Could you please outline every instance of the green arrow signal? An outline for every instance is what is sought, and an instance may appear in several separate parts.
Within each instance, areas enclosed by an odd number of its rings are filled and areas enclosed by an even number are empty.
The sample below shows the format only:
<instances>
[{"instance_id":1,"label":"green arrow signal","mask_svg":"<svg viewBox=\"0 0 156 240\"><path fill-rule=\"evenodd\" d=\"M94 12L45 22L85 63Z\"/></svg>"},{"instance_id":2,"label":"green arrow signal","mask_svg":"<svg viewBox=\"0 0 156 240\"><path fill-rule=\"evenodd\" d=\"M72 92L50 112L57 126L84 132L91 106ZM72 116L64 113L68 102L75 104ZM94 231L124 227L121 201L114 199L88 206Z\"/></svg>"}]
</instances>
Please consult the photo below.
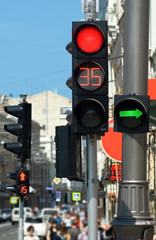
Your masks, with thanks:
<instances>
[{"instance_id":1,"label":"green arrow signal","mask_svg":"<svg viewBox=\"0 0 156 240\"><path fill-rule=\"evenodd\" d=\"M122 111L119 112L119 116L122 117L134 117L139 118L143 113L139 110L136 108L136 110L132 110Z\"/></svg>"}]
</instances>

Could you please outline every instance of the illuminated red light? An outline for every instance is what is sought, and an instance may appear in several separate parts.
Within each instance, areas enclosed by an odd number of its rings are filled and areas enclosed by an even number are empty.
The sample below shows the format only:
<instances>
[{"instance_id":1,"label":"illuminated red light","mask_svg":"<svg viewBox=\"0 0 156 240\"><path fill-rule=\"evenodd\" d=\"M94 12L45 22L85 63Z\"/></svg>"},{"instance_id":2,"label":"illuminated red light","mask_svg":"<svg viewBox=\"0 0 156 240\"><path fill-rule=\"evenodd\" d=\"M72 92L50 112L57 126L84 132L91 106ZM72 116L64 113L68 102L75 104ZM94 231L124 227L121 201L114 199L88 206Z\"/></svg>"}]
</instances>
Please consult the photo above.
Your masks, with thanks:
<instances>
[{"instance_id":1,"label":"illuminated red light","mask_svg":"<svg viewBox=\"0 0 156 240\"><path fill-rule=\"evenodd\" d=\"M77 45L83 52L90 53L95 53L99 51L102 48L104 40L104 37L101 31L97 27L93 26L86 26L81 29L80 30L77 34L76 41Z\"/></svg>"},{"instance_id":2,"label":"illuminated red light","mask_svg":"<svg viewBox=\"0 0 156 240\"><path fill-rule=\"evenodd\" d=\"M21 181L25 181L26 177L25 173L23 172L21 172L19 176L19 180Z\"/></svg>"}]
</instances>

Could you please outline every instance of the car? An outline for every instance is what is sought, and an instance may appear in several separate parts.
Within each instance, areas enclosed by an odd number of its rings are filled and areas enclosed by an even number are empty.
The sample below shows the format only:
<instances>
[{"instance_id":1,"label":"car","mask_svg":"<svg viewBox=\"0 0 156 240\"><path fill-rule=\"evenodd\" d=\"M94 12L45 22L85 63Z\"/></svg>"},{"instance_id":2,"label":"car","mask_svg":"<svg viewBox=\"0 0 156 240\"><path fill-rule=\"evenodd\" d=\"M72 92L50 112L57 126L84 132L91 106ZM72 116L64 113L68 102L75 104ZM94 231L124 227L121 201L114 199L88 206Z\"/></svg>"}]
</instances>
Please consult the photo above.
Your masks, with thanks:
<instances>
[{"instance_id":1,"label":"car","mask_svg":"<svg viewBox=\"0 0 156 240\"><path fill-rule=\"evenodd\" d=\"M28 235L28 234L27 230L29 226L33 226L34 228L34 234L38 236L41 239L46 239L46 237L48 229L48 225L45 220L41 217L27 217L26 219L25 217L24 226L24 236Z\"/></svg>"},{"instance_id":2,"label":"car","mask_svg":"<svg viewBox=\"0 0 156 240\"><path fill-rule=\"evenodd\" d=\"M11 221L13 225L19 221L19 208L13 208L11 216ZM24 218L28 217L32 217L32 209L29 207L24 207Z\"/></svg>"},{"instance_id":3,"label":"car","mask_svg":"<svg viewBox=\"0 0 156 240\"><path fill-rule=\"evenodd\" d=\"M32 209L29 207L24 207L24 211L25 217L32 217Z\"/></svg>"},{"instance_id":4,"label":"car","mask_svg":"<svg viewBox=\"0 0 156 240\"><path fill-rule=\"evenodd\" d=\"M68 206L62 206L61 208L60 206L59 213L62 218L66 217L65 216L65 215L71 212L71 208Z\"/></svg>"},{"instance_id":5,"label":"car","mask_svg":"<svg viewBox=\"0 0 156 240\"><path fill-rule=\"evenodd\" d=\"M41 212L41 217L45 219L47 222L51 216L53 216L57 215L58 212L59 214L59 209L55 208L43 208Z\"/></svg>"},{"instance_id":6,"label":"car","mask_svg":"<svg viewBox=\"0 0 156 240\"><path fill-rule=\"evenodd\" d=\"M0 222L12 221L11 220L11 209L2 209L0 212Z\"/></svg>"}]
</instances>

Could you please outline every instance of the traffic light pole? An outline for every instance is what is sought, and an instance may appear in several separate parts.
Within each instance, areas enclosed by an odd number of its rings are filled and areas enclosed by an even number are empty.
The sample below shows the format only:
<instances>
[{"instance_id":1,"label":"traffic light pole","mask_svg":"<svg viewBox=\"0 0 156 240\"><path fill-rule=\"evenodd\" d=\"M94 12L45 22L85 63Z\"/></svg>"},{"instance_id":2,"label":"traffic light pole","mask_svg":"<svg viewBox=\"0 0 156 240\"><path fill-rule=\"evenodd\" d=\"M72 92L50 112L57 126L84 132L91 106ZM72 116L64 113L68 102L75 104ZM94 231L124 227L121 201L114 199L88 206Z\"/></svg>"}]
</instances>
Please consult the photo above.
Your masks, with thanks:
<instances>
[{"instance_id":1,"label":"traffic light pole","mask_svg":"<svg viewBox=\"0 0 156 240\"><path fill-rule=\"evenodd\" d=\"M23 198L20 198L19 196L19 220L18 235L18 240L23 240L24 236L24 203Z\"/></svg>"},{"instance_id":2,"label":"traffic light pole","mask_svg":"<svg viewBox=\"0 0 156 240\"><path fill-rule=\"evenodd\" d=\"M146 168L147 134L142 133L140 134L123 134L123 150L122 154L123 164L123 178L119 186L118 211L117 216L112 222L115 232L115 239L126 240L136 240L140 239L145 240L153 240L153 229L149 209L149 194L148 183L146 179ZM145 0L134 0L128 1L125 1L125 43L124 66L124 94L126 95L130 94L143 95L147 95L148 73L148 43L149 21L149 1Z\"/></svg>"},{"instance_id":3,"label":"traffic light pole","mask_svg":"<svg viewBox=\"0 0 156 240\"><path fill-rule=\"evenodd\" d=\"M87 187L88 185L87 192L88 212L88 238L89 240L93 240L98 239L97 222L97 208L98 196L97 177L97 138L96 134L88 134L86 139L87 143L87 175L88 173L87 180ZM85 6L84 10L85 14L85 19L86 21L91 20L96 20L96 1L94 0L85 0Z\"/></svg>"},{"instance_id":4,"label":"traffic light pole","mask_svg":"<svg viewBox=\"0 0 156 240\"><path fill-rule=\"evenodd\" d=\"M95 20L96 20L96 1L94 0L85 0L84 5L85 19L85 21L92 20L90 19Z\"/></svg>"},{"instance_id":5,"label":"traffic light pole","mask_svg":"<svg viewBox=\"0 0 156 240\"><path fill-rule=\"evenodd\" d=\"M97 207L98 197L97 178L97 138L96 134L91 135L90 133L88 136L87 134L87 155L88 175L88 190L87 194L88 202L88 238L89 240L93 240L98 239L97 228Z\"/></svg>"}]
</instances>

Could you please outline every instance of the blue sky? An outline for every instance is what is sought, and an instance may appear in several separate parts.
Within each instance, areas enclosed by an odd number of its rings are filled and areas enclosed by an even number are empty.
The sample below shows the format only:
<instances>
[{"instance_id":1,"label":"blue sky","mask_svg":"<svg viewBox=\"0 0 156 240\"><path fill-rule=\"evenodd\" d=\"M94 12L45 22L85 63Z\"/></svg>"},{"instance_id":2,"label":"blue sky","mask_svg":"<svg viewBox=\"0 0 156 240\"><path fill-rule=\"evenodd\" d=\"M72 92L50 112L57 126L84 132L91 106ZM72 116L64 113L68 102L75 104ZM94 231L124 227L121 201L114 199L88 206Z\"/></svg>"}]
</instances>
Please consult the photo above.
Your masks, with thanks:
<instances>
[{"instance_id":1,"label":"blue sky","mask_svg":"<svg viewBox=\"0 0 156 240\"><path fill-rule=\"evenodd\" d=\"M71 91L66 85L66 80L72 75L72 65L71 56L65 49L66 46L71 40L72 21L79 21L85 16L81 12L81 0L19 0L1 0L0 3L0 94L7 94L8 96L19 97L20 94L24 94L33 95L48 90L55 92L66 97L71 98Z\"/></svg>"}]
</instances>

